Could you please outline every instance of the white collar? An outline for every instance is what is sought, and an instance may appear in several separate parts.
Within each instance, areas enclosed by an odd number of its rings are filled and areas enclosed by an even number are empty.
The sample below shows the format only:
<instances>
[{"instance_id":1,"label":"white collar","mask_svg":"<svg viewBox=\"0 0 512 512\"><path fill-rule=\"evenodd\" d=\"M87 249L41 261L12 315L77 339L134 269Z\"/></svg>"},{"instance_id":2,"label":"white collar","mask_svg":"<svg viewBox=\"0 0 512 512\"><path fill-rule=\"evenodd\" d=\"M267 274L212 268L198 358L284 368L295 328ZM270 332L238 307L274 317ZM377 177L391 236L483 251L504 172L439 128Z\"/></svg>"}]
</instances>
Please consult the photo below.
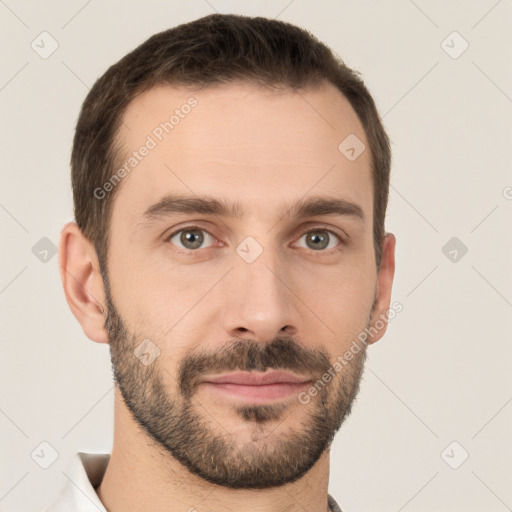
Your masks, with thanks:
<instances>
[{"instance_id":1,"label":"white collar","mask_svg":"<svg viewBox=\"0 0 512 512\"><path fill-rule=\"evenodd\" d=\"M73 457L64 474L66 481L57 498L45 512L69 512L71 509L74 512L107 512L104 506L96 493L95 488L100 484L106 469L110 456L108 453L90 453L78 452Z\"/></svg>"}]
</instances>

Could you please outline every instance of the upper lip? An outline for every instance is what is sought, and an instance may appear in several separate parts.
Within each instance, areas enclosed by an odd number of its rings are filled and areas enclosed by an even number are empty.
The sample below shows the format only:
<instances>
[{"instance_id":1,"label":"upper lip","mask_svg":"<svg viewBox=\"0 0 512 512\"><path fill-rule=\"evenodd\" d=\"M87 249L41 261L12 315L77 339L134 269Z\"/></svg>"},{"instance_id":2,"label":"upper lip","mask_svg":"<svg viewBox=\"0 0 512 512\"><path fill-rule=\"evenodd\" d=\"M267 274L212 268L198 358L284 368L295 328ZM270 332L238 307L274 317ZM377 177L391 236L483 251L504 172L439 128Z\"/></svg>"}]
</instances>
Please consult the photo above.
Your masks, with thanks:
<instances>
[{"instance_id":1,"label":"upper lip","mask_svg":"<svg viewBox=\"0 0 512 512\"><path fill-rule=\"evenodd\" d=\"M204 379L202 382L219 384L224 383L243 385L261 385L281 383L305 383L310 381L310 378L283 371L273 371L268 373L246 372L239 372L210 377Z\"/></svg>"}]
</instances>

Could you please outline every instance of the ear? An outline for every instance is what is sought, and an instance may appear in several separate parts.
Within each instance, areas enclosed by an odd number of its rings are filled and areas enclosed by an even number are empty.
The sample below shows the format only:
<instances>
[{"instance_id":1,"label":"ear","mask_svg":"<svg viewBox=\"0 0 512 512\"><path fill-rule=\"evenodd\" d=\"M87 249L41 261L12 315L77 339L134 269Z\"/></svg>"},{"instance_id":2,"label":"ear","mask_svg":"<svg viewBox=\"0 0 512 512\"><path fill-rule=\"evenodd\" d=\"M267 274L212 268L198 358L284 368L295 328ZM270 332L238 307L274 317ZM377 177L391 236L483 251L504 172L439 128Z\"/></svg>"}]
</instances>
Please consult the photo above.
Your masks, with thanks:
<instances>
[{"instance_id":1,"label":"ear","mask_svg":"<svg viewBox=\"0 0 512 512\"><path fill-rule=\"evenodd\" d=\"M395 252L396 240L393 234L387 232L383 241L381 262L378 272L375 302L371 316L371 320L369 329L368 345L380 340L387 330L388 311L390 307L391 294L395 268Z\"/></svg>"},{"instance_id":2,"label":"ear","mask_svg":"<svg viewBox=\"0 0 512 512\"><path fill-rule=\"evenodd\" d=\"M94 246L82 232L75 222L70 222L64 226L61 232L59 248L59 261L60 273L66 299L71 310L88 338L99 343L108 343L108 335L104 327L105 319L103 312L106 311L103 281L99 268L98 258Z\"/></svg>"}]
</instances>

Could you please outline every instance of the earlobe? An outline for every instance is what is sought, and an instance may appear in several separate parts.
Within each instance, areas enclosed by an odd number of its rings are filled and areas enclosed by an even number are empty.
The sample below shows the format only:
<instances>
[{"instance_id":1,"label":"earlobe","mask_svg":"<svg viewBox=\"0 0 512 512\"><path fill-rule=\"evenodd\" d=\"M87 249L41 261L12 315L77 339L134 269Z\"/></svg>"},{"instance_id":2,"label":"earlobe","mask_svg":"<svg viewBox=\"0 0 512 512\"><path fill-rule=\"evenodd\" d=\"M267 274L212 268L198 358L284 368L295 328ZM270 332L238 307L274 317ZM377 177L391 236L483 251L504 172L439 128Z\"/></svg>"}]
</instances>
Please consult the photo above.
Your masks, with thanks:
<instances>
[{"instance_id":1,"label":"earlobe","mask_svg":"<svg viewBox=\"0 0 512 512\"><path fill-rule=\"evenodd\" d=\"M378 272L375 305L371 317L371 323L369 328L370 334L368 340L368 345L380 340L386 331L387 327L391 297L392 286L394 277L395 267L395 253L396 239L394 235L390 233L386 233L383 241L381 262Z\"/></svg>"},{"instance_id":2,"label":"earlobe","mask_svg":"<svg viewBox=\"0 0 512 512\"><path fill-rule=\"evenodd\" d=\"M93 245L87 237L85 237L75 222L70 222L64 226L61 232L59 248L59 261L60 273L66 299L71 310L88 338L99 343L108 343L108 337L104 324L105 320L104 311L106 311L104 290L102 277L99 268L96 252Z\"/></svg>"}]
</instances>

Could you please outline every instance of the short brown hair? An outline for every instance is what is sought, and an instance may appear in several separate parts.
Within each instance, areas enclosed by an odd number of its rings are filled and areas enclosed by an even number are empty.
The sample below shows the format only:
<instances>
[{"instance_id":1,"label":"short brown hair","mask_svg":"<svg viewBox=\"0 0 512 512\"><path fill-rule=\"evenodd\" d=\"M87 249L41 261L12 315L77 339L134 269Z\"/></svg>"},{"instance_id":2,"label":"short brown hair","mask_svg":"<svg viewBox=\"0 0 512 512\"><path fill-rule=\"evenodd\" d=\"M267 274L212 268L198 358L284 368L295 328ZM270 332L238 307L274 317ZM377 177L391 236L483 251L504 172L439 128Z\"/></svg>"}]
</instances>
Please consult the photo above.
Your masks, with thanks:
<instances>
[{"instance_id":1,"label":"short brown hair","mask_svg":"<svg viewBox=\"0 0 512 512\"><path fill-rule=\"evenodd\" d=\"M380 265L386 208L388 199L391 154L389 140L383 127L373 99L357 72L349 68L325 45L307 31L291 24L266 18L235 15L213 14L154 35L111 67L97 80L84 101L76 127L71 158L71 169L75 219L83 234L94 244L102 269L105 273L109 240L109 225L114 197L118 186L100 201L95 196L93 191L108 181L120 160L116 137L128 104L138 95L156 85L203 87L240 80L268 88L283 86L296 90L303 88L319 86L326 81L331 83L347 98L363 125L370 147L373 167L374 213L373 233L376 263Z\"/></svg>"}]
</instances>

